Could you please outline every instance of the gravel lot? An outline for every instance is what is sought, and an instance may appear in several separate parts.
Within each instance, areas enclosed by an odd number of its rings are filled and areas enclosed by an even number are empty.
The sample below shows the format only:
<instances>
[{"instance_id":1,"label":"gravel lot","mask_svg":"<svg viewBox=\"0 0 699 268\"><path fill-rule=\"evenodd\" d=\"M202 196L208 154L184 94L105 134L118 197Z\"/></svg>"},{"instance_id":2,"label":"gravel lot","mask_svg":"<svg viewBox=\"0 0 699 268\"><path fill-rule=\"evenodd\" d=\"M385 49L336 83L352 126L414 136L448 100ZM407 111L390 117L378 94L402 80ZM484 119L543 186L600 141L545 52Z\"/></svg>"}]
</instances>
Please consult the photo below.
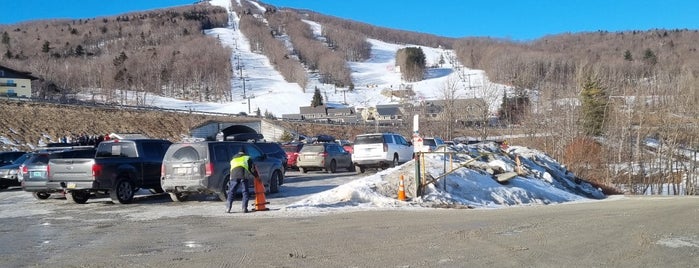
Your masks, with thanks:
<instances>
[{"instance_id":1,"label":"gravel lot","mask_svg":"<svg viewBox=\"0 0 699 268\"><path fill-rule=\"evenodd\" d=\"M329 189L359 177L351 173L327 174L290 172L280 194L268 195L271 211L265 212L224 214L224 204L204 195L184 203L173 203L166 195L143 195L130 205L114 204L106 198L90 200L86 205L71 204L59 197L44 201L35 201L30 194L15 188L0 192L0 262L3 267L47 266L70 267L108 267L123 266L146 267L238 267L252 265L263 267L460 267L468 266L524 267L695 267L699 260L699 197L614 197L601 201L543 206L516 207L501 209L399 209L380 211L355 211L325 213L291 212L280 209L309 195Z\"/></svg>"}]
</instances>

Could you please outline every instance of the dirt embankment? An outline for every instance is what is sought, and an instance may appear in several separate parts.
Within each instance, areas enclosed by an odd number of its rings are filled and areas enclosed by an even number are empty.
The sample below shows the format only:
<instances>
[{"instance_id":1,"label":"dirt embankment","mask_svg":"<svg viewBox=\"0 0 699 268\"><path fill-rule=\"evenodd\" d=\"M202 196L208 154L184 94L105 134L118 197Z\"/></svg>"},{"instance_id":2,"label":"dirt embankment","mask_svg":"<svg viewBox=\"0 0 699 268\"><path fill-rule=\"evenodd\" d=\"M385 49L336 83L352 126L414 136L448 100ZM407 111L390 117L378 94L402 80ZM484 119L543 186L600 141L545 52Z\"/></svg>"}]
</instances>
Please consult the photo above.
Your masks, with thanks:
<instances>
[{"instance_id":1,"label":"dirt embankment","mask_svg":"<svg viewBox=\"0 0 699 268\"><path fill-rule=\"evenodd\" d=\"M74 135L97 135L109 133L142 133L151 137L168 139L174 141L179 141L190 133L190 129L211 120L226 122L234 122L239 121L240 117L230 116L219 116L145 110L125 109L114 107L99 107L57 104L21 101L0 100L0 139L7 138L0 143L0 151L17 149L22 150L28 150L37 145L40 140L46 143L59 141L60 137ZM357 134L368 131L365 126L353 126L301 123L291 123L278 121L280 125L291 130L297 130L308 136L312 136L320 134L329 134L342 139L352 138Z\"/></svg>"},{"instance_id":2,"label":"dirt embankment","mask_svg":"<svg viewBox=\"0 0 699 268\"><path fill-rule=\"evenodd\" d=\"M208 120L227 120L227 117L221 117L165 112L110 108L64 105L17 101L0 101L0 135L17 145L0 144L0 149L7 150L13 147L19 149L29 149L28 144L37 145L41 139L45 142L57 142L60 137L68 135L97 135L109 133L141 133L153 137L180 140L181 136L189 134L189 129Z\"/></svg>"}]
</instances>

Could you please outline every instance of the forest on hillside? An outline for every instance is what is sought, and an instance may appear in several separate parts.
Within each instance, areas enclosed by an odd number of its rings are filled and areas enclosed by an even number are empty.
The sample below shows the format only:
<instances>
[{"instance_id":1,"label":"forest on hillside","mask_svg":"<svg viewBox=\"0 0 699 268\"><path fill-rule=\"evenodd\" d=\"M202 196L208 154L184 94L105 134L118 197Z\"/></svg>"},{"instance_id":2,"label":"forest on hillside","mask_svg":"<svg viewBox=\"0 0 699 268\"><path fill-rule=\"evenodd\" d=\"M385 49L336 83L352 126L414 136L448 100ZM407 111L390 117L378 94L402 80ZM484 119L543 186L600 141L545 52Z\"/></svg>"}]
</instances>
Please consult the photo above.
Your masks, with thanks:
<instances>
[{"instance_id":1,"label":"forest on hillside","mask_svg":"<svg viewBox=\"0 0 699 268\"><path fill-rule=\"evenodd\" d=\"M483 37L450 38L378 27L304 10L281 9L261 3L266 9L265 13L245 0L242 6L234 5L234 11L240 19L239 28L249 40L253 51L265 55L286 80L307 88L309 73L318 73L323 82L353 89L347 62L368 59L370 48L367 37L389 42L452 49L455 55L447 55L447 60L467 68L484 70L491 81L515 87L515 94L503 98L503 108L498 115L505 125L491 126L485 124L467 128L446 124L441 137L455 137L461 135L499 133L522 133L528 135L517 143L540 149L565 162L577 174L607 185L643 180L649 184L669 178L697 176L697 164L687 165L685 159L674 154L679 149L699 149L699 54L699 31L684 29L660 29L644 31L597 32L551 35L527 43ZM224 9L203 3L188 6L125 14L119 16L78 20L47 20L0 26L0 57L4 66L30 72L42 78L33 95L40 98L64 98L76 92L89 93L98 90L111 102L124 103L128 97L117 92L136 92L139 105L148 105L148 96L157 95L201 101L231 100L230 82L237 73L232 71L230 51L214 38L205 35L204 30L227 25L228 15ZM663 150L648 150L642 143L647 138L663 141ZM314 36L308 20L322 25L322 36ZM457 82L438 90L446 93L461 90ZM620 167L622 163L631 163L632 167ZM494 89L482 86L484 92Z\"/></svg>"}]
</instances>

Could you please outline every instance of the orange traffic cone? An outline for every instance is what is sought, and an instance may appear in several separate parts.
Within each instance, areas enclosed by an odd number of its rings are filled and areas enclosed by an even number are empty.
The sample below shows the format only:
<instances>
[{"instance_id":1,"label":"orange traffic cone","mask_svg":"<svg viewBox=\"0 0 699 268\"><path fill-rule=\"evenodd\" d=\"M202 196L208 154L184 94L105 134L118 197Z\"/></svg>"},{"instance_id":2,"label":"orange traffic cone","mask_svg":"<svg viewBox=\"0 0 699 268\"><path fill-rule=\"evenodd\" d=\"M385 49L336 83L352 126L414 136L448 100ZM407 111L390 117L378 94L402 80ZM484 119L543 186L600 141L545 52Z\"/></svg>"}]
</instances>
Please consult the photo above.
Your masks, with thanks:
<instances>
[{"instance_id":1,"label":"orange traffic cone","mask_svg":"<svg viewBox=\"0 0 699 268\"><path fill-rule=\"evenodd\" d=\"M270 203L266 201L265 192L265 188L262 182L259 177L260 176L256 176L254 179L255 201L254 205L255 207L254 211L264 211L269 210L265 205Z\"/></svg>"},{"instance_id":2,"label":"orange traffic cone","mask_svg":"<svg viewBox=\"0 0 699 268\"><path fill-rule=\"evenodd\" d=\"M398 200L403 201L407 200L406 199L406 196L404 186L404 176L402 175L401 174L399 182L398 195Z\"/></svg>"}]
</instances>

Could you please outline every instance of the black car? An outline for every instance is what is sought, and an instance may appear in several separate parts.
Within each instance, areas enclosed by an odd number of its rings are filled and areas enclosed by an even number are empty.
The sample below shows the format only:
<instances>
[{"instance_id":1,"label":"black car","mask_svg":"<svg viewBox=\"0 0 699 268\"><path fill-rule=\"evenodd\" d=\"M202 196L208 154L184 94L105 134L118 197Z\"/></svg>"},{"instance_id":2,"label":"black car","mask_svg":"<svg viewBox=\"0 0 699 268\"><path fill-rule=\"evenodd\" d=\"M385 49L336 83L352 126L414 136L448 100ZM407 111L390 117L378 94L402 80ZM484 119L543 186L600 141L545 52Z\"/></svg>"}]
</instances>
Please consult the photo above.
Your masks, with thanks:
<instances>
[{"instance_id":1,"label":"black car","mask_svg":"<svg viewBox=\"0 0 699 268\"><path fill-rule=\"evenodd\" d=\"M11 163L7 165L0 167L0 189L5 189L12 186L20 186L20 182L18 172L20 165L31 155L28 153L23 154L23 155L16 159Z\"/></svg>"},{"instance_id":2,"label":"black car","mask_svg":"<svg viewBox=\"0 0 699 268\"><path fill-rule=\"evenodd\" d=\"M27 152L19 151L9 151L7 152L0 152L0 167L3 166L12 164L16 159L24 155Z\"/></svg>"},{"instance_id":3,"label":"black car","mask_svg":"<svg viewBox=\"0 0 699 268\"><path fill-rule=\"evenodd\" d=\"M279 143L271 142L255 142L256 145L266 154L270 157L274 157L280 159L282 162L283 166L285 170L289 167L287 167L288 158L286 152Z\"/></svg>"}]
</instances>

